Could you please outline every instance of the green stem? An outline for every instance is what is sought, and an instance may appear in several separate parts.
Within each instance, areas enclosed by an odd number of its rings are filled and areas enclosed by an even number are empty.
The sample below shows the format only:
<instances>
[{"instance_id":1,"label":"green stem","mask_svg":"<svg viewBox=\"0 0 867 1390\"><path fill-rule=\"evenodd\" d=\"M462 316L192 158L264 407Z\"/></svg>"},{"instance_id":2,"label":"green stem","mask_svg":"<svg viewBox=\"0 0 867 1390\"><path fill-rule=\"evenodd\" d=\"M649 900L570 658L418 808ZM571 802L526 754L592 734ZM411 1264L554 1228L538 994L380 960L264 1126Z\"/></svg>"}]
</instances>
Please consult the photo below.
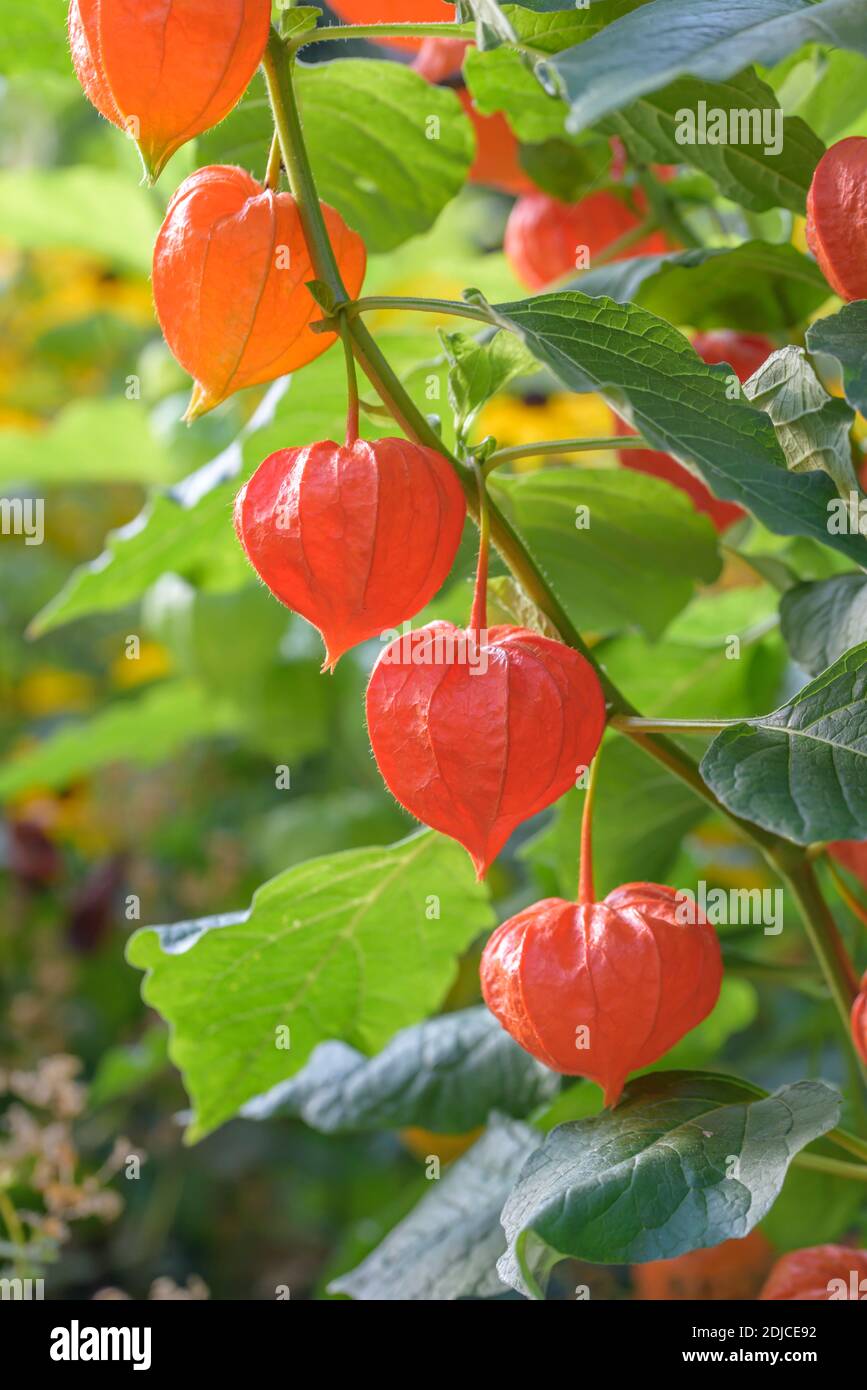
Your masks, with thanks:
<instances>
[{"instance_id":1,"label":"green stem","mask_svg":"<svg viewBox=\"0 0 867 1390\"><path fill-rule=\"evenodd\" d=\"M280 143L278 135L275 129L270 149L264 182L266 188L276 192L279 188L280 175L282 166Z\"/></svg>"},{"instance_id":2,"label":"green stem","mask_svg":"<svg viewBox=\"0 0 867 1390\"><path fill-rule=\"evenodd\" d=\"M720 720L714 721L694 719L690 720L644 718L636 716L616 715L611 720L613 727L626 734L638 733L689 734L714 734L743 721L738 719Z\"/></svg>"},{"instance_id":3,"label":"green stem","mask_svg":"<svg viewBox=\"0 0 867 1390\"><path fill-rule=\"evenodd\" d=\"M409 439L440 451L453 465L462 484L471 516L479 521L480 507L474 473L461 465L445 447L429 420L416 407L363 323L354 314L370 307L396 307L394 299L373 297L350 304L324 222L304 140L292 82L292 60L273 28L262 64L290 186L297 201L305 238L317 277L327 285L347 319L352 348L359 365ZM808 933L839 1011L850 1051L855 1052L847 1022L852 995L847 996L852 968L845 969L845 956L832 918L821 896L803 850L726 810L703 780L695 762L670 739L650 730L631 728L624 732L640 747L680 778L715 810L726 815L790 883L802 909ZM563 640L581 653L594 666L611 715L640 716L595 660L576 627L539 568L494 502L489 500L490 537L529 599L551 620ZM491 314L482 307L435 300L404 300L402 307L441 310L491 324Z\"/></svg>"},{"instance_id":4,"label":"green stem","mask_svg":"<svg viewBox=\"0 0 867 1390\"><path fill-rule=\"evenodd\" d=\"M867 1183L867 1165L854 1164L817 1154L801 1152L792 1159L792 1165L802 1168L826 1173L840 1178Z\"/></svg>"},{"instance_id":5,"label":"green stem","mask_svg":"<svg viewBox=\"0 0 867 1390\"><path fill-rule=\"evenodd\" d=\"M832 1142L845 1151L860 1159L867 1165L867 1141L839 1128L835 1128L827 1133L823 1138Z\"/></svg>"},{"instance_id":6,"label":"green stem","mask_svg":"<svg viewBox=\"0 0 867 1390\"><path fill-rule=\"evenodd\" d=\"M489 563L490 533L490 501L487 493L484 472L481 466L474 462L473 466L476 477L479 509L479 548L477 570L469 628L478 646L487 628L487 590Z\"/></svg>"},{"instance_id":7,"label":"green stem","mask_svg":"<svg viewBox=\"0 0 867 1390\"><path fill-rule=\"evenodd\" d=\"M840 896L860 923L867 926L867 908L849 887L842 875L828 854L826 861L826 866Z\"/></svg>"},{"instance_id":8,"label":"green stem","mask_svg":"<svg viewBox=\"0 0 867 1390\"><path fill-rule=\"evenodd\" d=\"M333 25L310 30L281 42L285 50L292 55L300 48L315 43L333 41L347 41L361 38L376 39L391 37L432 37L471 40L467 30L459 24L447 22L415 23L392 23L385 22L361 25Z\"/></svg>"},{"instance_id":9,"label":"green stem","mask_svg":"<svg viewBox=\"0 0 867 1390\"><path fill-rule=\"evenodd\" d=\"M381 309L410 311L450 315L478 321L492 327L491 315L484 308L459 301L421 297L392 296L374 295L361 297L347 304L347 312L351 317Z\"/></svg>"},{"instance_id":10,"label":"green stem","mask_svg":"<svg viewBox=\"0 0 867 1390\"><path fill-rule=\"evenodd\" d=\"M595 901L592 853L592 823L601 754L601 747L597 752L590 769L590 774L583 807L580 836L580 857L577 901L580 906L591 906Z\"/></svg>"},{"instance_id":11,"label":"green stem","mask_svg":"<svg viewBox=\"0 0 867 1390\"><path fill-rule=\"evenodd\" d=\"M499 466L522 458L550 454L554 455L585 452L616 448L646 448L648 443L640 436L611 436L594 438L571 438L518 445L497 450L489 456L484 466L486 475Z\"/></svg>"}]
</instances>

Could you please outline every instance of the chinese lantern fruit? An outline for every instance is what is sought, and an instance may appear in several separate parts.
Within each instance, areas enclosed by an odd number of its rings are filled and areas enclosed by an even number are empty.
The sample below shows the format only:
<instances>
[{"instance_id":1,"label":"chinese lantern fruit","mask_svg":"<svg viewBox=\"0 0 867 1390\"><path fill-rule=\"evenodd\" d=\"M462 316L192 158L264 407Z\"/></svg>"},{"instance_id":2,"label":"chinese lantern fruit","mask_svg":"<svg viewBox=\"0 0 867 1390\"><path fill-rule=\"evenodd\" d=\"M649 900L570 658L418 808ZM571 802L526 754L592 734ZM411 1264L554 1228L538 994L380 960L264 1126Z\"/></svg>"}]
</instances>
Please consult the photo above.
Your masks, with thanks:
<instances>
[{"instance_id":1,"label":"chinese lantern fruit","mask_svg":"<svg viewBox=\"0 0 867 1390\"><path fill-rule=\"evenodd\" d=\"M223 0L218 4L193 0L72 0L67 18L73 65L86 95L103 116L135 138L150 179L156 178L172 154L185 142L221 121L241 98L262 58L269 34L270 0Z\"/></svg>"},{"instance_id":2,"label":"chinese lantern fruit","mask_svg":"<svg viewBox=\"0 0 867 1390\"><path fill-rule=\"evenodd\" d=\"M774 1259L773 1249L757 1228L741 1239L731 1239L711 1248L695 1250L672 1259L648 1262L633 1267L632 1274L636 1295L640 1300L751 1300L756 1298Z\"/></svg>"},{"instance_id":3,"label":"chinese lantern fruit","mask_svg":"<svg viewBox=\"0 0 867 1390\"><path fill-rule=\"evenodd\" d=\"M518 143L503 115L499 112L486 117L476 109L468 92L464 89L459 92L459 97L466 113L472 122L476 139L476 156L469 173L469 181L486 185L514 195L531 192L534 188L532 181L520 165L518 154Z\"/></svg>"},{"instance_id":4,"label":"chinese lantern fruit","mask_svg":"<svg viewBox=\"0 0 867 1390\"><path fill-rule=\"evenodd\" d=\"M806 235L808 244L830 286L845 301L867 298L867 137L847 137L831 146L816 166L808 193Z\"/></svg>"},{"instance_id":5,"label":"chinese lantern fruit","mask_svg":"<svg viewBox=\"0 0 867 1390\"><path fill-rule=\"evenodd\" d=\"M280 450L266 459L236 497L235 528L252 565L275 596L318 628L326 644L326 666L331 668L346 649L412 617L431 599L447 577L460 541L466 509L462 488L453 470L438 452L397 438L368 441L357 439L344 447L328 440L302 448Z\"/></svg>"},{"instance_id":6,"label":"chinese lantern fruit","mask_svg":"<svg viewBox=\"0 0 867 1390\"><path fill-rule=\"evenodd\" d=\"M535 192L519 199L510 213L504 237L504 251L518 279L531 289L537 290L575 271L582 263L578 252L585 247L590 269L594 257L639 225L646 203L640 190L635 196L636 212L623 198L604 190L590 194L578 203L568 204L541 192ZM617 255L613 259L664 252L670 248L663 233L655 230Z\"/></svg>"},{"instance_id":7,"label":"chinese lantern fruit","mask_svg":"<svg viewBox=\"0 0 867 1390\"><path fill-rule=\"evenodd\" d=\"M620 450L618 457L622 466L665 480L678 487L690 497L697 511L707 514L718 533L720 533L747 514L736 504L716 498L704 482L669 454L651 449ZM716 330L694 336L692 343L697 353L707 364L728 363L742 383L752 376L774 350L773 343L759 335L741 334L726 330ZM627 436L636 432L618 417L614 417L616 433Z\"/></svg>"},{"instance_id":8,"label":"chinese lantern fruit","mask_svg":"<svg viewBox=\"0 0 867 1390\"><path fill-rule=\"evenodd\" d=\"M323 315L305 284L315 278L295 200L290 195L265 188L239 167L210 166L200 169L182 183L170 203L153 252L153 290L158 317L167 342L177 361L196 379L188 419L203 413L240 388L270 381L315 359L335 341L334 333L315 334L309 325ZM323 204L321 208L347 290L354 298L362 285L366 260L364 244L333 209Z\"/></svg>"},{"instance_id":9,"label":"chinese lantern fruit","mask_svg":"<svg viewBox=\"0 0 867 1390\"><path fill-rule=\"evenodd\" d=\"M413 23L444 23L453 21L455 16L455 6L439 0L337 0L330 7L342 20L358 25ZM417 49L423 41L417 38L403 38L384 35L378 42L390 47Z\"/></svg>"},{"instance_id":10,"label":"chinese lantern fruit","mask_svg":"<svg viewBox=\"0 0 867 1390\"><path fill-rule=\"evenodd\" d=\"M578 771L590 764L599 743L605 722L604 697L594 670L579 653L554 640L515 626L496 626L476 634L438 621L396 640L379 656L367 692L367 721L374 755L384 780L396 799L419 820L459 841L469 851L480 879L515 827L549 805L574 784Z\"/></svg>"},{"instance_id":11,"label":"chinese lantern fruit","mask_svg":"<svg viewBox=\"0 0 867 1390\"><path fill-rule=\"evenodd\" d=\"M863 1061L867 1064L867 971L860 981L860 989L853 1004L851 1012L851 1024L853 1043Z\"/></svg>"},{"instance_id":12,"label":"chinese lantern fruit","mask_svg":"<svg viewBox=\"0 0 867 1390\"><path fill-rule=\"evenodd\" d=\"M706 1017L716 1003L721 986L722 966L717 935L703 917L694 922L678 921L676 891L664 885L634 883L618 887L601 902L572 903L554 897L537 902L501 925L488 940L481 962L482 993L489 1008L515 1040L540 1061L558 1072L590 1078L603 1088L606 1105L614 1105L630 1072L650 1065Z\"/></svg>"},{"instance_id":13,"label":"chinese lantern fruit","mask_svg":"<svg viewBox=\"0 0 867 1390\"><path fill-rule=\"evenodd\" d=\"M775 1265L759 1296L762 1301L827 1301L847 1299L862 1300L867 1298L867 1250L855 1250L842 1245L827 1244L791 1252L782 1256Z\"/></svg>"}]
</instances>

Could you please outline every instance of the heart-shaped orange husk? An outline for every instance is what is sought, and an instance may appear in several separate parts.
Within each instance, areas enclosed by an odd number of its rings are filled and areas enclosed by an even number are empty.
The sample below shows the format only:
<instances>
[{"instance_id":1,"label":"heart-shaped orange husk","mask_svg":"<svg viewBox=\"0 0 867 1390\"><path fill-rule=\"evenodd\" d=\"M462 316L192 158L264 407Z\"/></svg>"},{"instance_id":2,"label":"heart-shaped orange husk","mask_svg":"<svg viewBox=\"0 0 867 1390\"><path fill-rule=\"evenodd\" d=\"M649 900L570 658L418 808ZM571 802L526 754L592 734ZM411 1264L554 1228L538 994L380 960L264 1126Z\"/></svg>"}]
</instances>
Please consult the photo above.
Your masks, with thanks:
<instances>
[{"instance_id":1,"label":"heart-shaped orange husk","mask_svg":"<svg viewBox=\"0 0 867 1390\"><path fill-rule=\"evenodd\" d=\"M632 883L617 888L601 902L573 903L553 897L536 903L502 924L489 939L480 962L483 998L502 1025L522 1047L555 1071L590 1078L603 1088L606 1105L614 1105L630 1072L650 1065L707 1016L717 1001L723 972L716 933L704 919L694 922L678 920L678 899L672 887L650 883Z\"/></svg>"},{"instance_id":2,"label":"heart-shaped orange husk","mask_svg":"<svg viewBox=\"0 0 867 1390\"><path fill-rule=\"evenodd\" d=\"M831 1280L841 1280L848 1289L854 1272L857 1283L867 1279L867 1250L856 1250L844 1245L826 1244L789 1252L778 1260L759 1296L760 1301L825 1301L831 1298Z\"/></svg>"},{"instance_id":3,"label":"heart-shaped orange husk","mask_svg":"<svg viewBox=\"0 0 867 1390\"><path fill-rule=\"evenodd\" d=\"M262 59L269 33L271 0L222 0L211 4L193 0L72 0L67 18L73 64L85 94L102 115L136 139L149 178L155 179L173 153L185 142L220 122L241 98Z\"/></svg>"},{"instance_id":4,"label":"heart-shaped orange husk","mask_svg":"<svg viewBox=\"0 0 867 1390\"><path fill-rule=\"evenodd\" d=\"M831 146L816 166L808 193L806 234L808 243L827 281L840 297L848 301L867 298L867 137L847 137Z\"/></svg>"},{"instance_id":5,"label":"heart-shaped orange husk","mask_svg":"<svg viewBox=\"0 0 867 1390\"><path fill-rule=\"evenodd\" d=\"M194 419L240 388L271 381L314 360L336 340L334 333L314 333L309 325L323 314L305 285L315 278L295 200L291 195L266 189L242 169L231 166L210 166L200 169L181 184L170 203L154 249L153 290L158 317L167 342L178 362L197 380L187 417ZM333 209L323 203L322 211L338 264L350 298L359 294L367 261L364 244Z\"/></svg>"},{"instance_id":6,"label":"heart-shaped orange husk","mask_svg":"<svg viewBox=\"0 0 867 1390\"><path fill-rule=\"evenodd\" d=\"M396 799L420 821L460 841L471 854L480 879L514 829L562 795L592 760L604 729L605 707L601 686L591 666L579 653L557 641L515 626L496 626L485 632L463 630L438 621L396 640L380 655L367 691L367 721L373 751L381 774Z\"/></svg>"},{"instance_id":7,"label":"heart-shaped orange husk","mask_svg":"<svg viewBox=\"0 0 867 1390\"><path fill-rule=\"evenodd\" d=\"M280 450L265 460L238 495L235 511L236 531L252 564L276 597L320 629L326 645L326 666L331 668L346 649L414 616L432 598L447 577L459 545L466 511L464 493L453 469L438 452L396 437L371 441L357 439L344 446L326 440L303 448Z\"/></svg>"}]
</instances>

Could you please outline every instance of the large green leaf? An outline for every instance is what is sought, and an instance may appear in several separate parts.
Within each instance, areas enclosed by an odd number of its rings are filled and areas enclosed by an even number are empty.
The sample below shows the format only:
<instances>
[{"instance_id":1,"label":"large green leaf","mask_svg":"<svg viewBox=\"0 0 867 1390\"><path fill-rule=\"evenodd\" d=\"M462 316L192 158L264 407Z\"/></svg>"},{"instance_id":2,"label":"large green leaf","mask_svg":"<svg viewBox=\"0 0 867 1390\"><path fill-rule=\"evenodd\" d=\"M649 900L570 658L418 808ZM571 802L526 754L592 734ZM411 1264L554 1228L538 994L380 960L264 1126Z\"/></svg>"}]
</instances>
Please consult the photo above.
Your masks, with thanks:
<instances>
[{"instance_id":1,"label":"large green leaf","mask_svg":"<svg viewBox=\"0 0 867 1390\"><path fill-rule=\"evenodd\" d=\"M202 687L181 680L160 684L140 696L114 703L91 717L60 728L43 741L5 764L0 772L0 799L7 800L34 786L62 787L95 769L117 761L151 765L164 761L192 739L211 737L234 729L239 715L227 701L217 699Z\"/></svg>"},{"instance_id":2,"label":"large green leaf","mask_svg":"<svg viewBox=\"0 0 867 1390\"><path fill-rule=\"evenodd\" d=\"M300 1070L318 1043L336 1038L364 1051L378 1051L398 1031L435 1010L453 979L456 955L492 923L485 887L475 882L469 857L453 842L426 830L390 847L346 851L297 865L258 888L248 912L141 930L129 941L129 962L147 971L143 996L172 1026L171 1056L182 1072L196 1112L189 1138L198 1139L232 1116L245 1103Z\"/></svg>"},{"instance_id":3,"label":"large green leaf","mask_svg":"<svg viewBox=\"0 0 867 1390\"><path fill-rule=\"evenodd\" d=\"M461 1298L493 1297L506 1291L496 1274L496 1261L506 1245L499 1217L501 1208L523 1164L539 1142L539 1132L513 1120L495 1123L432 1187L413 1210L355 1270L332 1281L328 1290L362 1300L389 1301L449 1301Z\"/></svg>"},{"instance_id":4,"label":"large green leaf","mask_svg":"<svg viewBox=\"0 0 867 1390\"><path fill-rule=\"evenodd\" d=\"M799 584L787 590L780 600L781 630L793 657L810 675L818 675L851 648L867 641L867 576L860 574L847 574L820 581Z\"/></svg>"},{"instance_id":5,"label":"large green leaf","mask_svg":"<svg viewBox=\"0 0 867 1390\"><path fill-rule=\"evenodd\" d=\"M829 478L819 472L790 474L770 420L740 397L730 399L728 367L705 365L676 329L642 309L570 291L497 306L490 311L496 322L520 334L533 355L549 366L569 388L580 392L597 391L656 448L671 454L698 473L717 496L742 504L776 533L812 536L860 563L867 563L867 539L857 534L828 534L828 504L838 495Z\"/></svg>"},{"instance_id":6,"label":"large green leaf","mask_svg":"<svg viewBox=\"0 0 867 1390\"><path fill-rule=\"evenodd\" d=\"M299 1116L310 1126L324 1133L343 1133L418 1126L440 1133L463 1133L485 1124L493 1110L520 1119L557 1093L560 1078L516 1044L485 1007L479 1006L436 1017L399 1032L379 1054L369 1059L343 1042L325 1042L317 1047L304 1070L243 1107L242 1115L258 1120L275 1116Z\"/></svg>"},{"instance_id":7,"label":"large green leaf","mask_svg":"<svg viewBox=\"0 0 867 1390\"><path fill-rule=\"evenodd\" d=\"M867 412L867 301L859 300L844 305L837 313L811 324L807 332L807 344L810 351L831 354L842 366L846 398L852 406L863 414Z\"/></svg>"},{"instance_id":8,"label":"large green leaf","mask_svg":"<svg viewBox=\"0 0 867 1390\"><path fill-rule=\"evenodd\" d=\"M650 636L657 636L692 597L696 581L712 582L719 573L720 561L715 534L707 518L698 513L682 490L633 470L562 468L491 479L490 490L578 627L609 633L637 626ZM579 512L586 507L586 525L579 526Z\"/></svg>"},{"instance_id":9,"label":"large green leaf","mask_svg":"<svg viewBox=\"0 0 867 1390\"><path fill-rule=\"evenodd\" d=\"M83 251L139 272L150 274L153 244L161 222L159 199L127 176L107 170L78 166L66 168L38 169L7 169L0 172L0 223L5 241L27 249L60 247Z\"/></svg>"},{"instance_id":10,"label":"large green leaf","mask_svg":"<svg viewBox=\"0 0 867 1390\"><path fill-rule=\"evenodd\" d=\"M575 285L588 295L609 297L622 303L630 301L676 324L686 324L701 330L723 327L747 331L774 332L798 325L828 298L828 287L815 262L788 245L751 241L733 248L698 248L663 256L634 257L587 271Z\"/></svg>"},{"instance_id":11,"label":"large green leaf","mask_svg":"<svg viewBox=\"0 0 867 1390\"><path fill-rule=\"evenodd\" d=\"M867 646L867 642L851 650L774 713L739 723L717 735L702 760L701 771L706 782L730 811L800 844L839 839L867 839Z\"/></svg>"},{"instance_id":12,"label":"large green leaf","mask_svg":"<svg viewBox=\"0 0 867 1390\"><path fill-rule=\"evenodd\" d=\"M772 90L749 70L723 83L710 83L687 77L647 94L633 104L610 115L602 125L607 132L621 136L634 157L645 163L689 164L711 176L722 194L752 211L762 211L778 206L803 213L813 170L824 152L824 145L799 117L780 117L780 150L774 152L778 103ZM760 142L717 144L677 141L683 111L697 111L702 100L706 107L748 113L743 120L755 119L760 130L767 112L772 124Z\"/></svg>"},{"instance_id":13,"label":"large green leaf","mask_svg":"<svg viewBox=\"0 0 867 1390\"><path fill-rule=\"evenodd\" d=\"M746 1235L767 1214L780 1190L791 1159L807 1144L835 1126L840 1114L840 1095L823 1083L805 1081L786 1086L769 1096L731 1077L703 1073L673 1072L652 1074L630 1083L616 1109L554 1129L525 1165L501 1215L510 1248L497 1267L504 1282L539 1298L548 1272L559 1259L568 1256L599 1263L635 1263L668 1258Z\"/></svg>"},{"instance_id":14,"label":"large green leaf","mask_svg":"<svg viewBox=\"0 0 867 1390\"><path fill-rule=\"evenodd\" d=\"M853 464L850 434L855 412L845 402L830 396L820 382L803 349L790 345L770 355L744 385L744 392L751 401L767 412L773 423L789 469L794 472L822 470L830 477L840 496L847 498L858 486Z\"/></svg>"},{"instance_id":15,"label":"large green leaf","mask_svg":"<svg viewBox=\"0 0 867 1390\"><path fill-rule=\"evenodd\" d=\"M473 157L473 130L453 90L430 84L406 66L392 62L356 58L297 67L297 84L307 144L321 198L336 208L362 236L369 251L387 251L427 229L462 186ZM260 173L274 125L260 79L239 106L224 122L198 140L201 162L233 162Z\"/></svg>"},{"instance_id":16,"label":"large green leaf","mask_svg":"<svg viewBox=\"0 0 867 1390\"><path fill-rule=\"evenodd\" d=\"M642 0L598 0L590 7L559 8L563 0L549 8L542 6L534 13L523 7L505 6L504 11L516 35L535 55L532 61L516 47L501 46L487 50L472 46L465 56L463 68L465 78L475 103L485 115L500 111L505 113L512 128L523 141L534 143L564 136L568 105L550 91L551 80L544 80L544 57L587 40L606 26L638 7Z\"/></svg>"},{"instance_id":17,"label":"large green leaf","mask_svg":"<svg viewBox=\"0 0 867 1390\"><path fill-rule=\"evenodd\" d=\"M570 128L578 130L685 75L719 83L755 63L770 66L811 41L867 54L867 15L861 0L725 0L654 0L583 43L553 56L549 61L562 80L571 103Z\"/></svg>"}]
</instances>

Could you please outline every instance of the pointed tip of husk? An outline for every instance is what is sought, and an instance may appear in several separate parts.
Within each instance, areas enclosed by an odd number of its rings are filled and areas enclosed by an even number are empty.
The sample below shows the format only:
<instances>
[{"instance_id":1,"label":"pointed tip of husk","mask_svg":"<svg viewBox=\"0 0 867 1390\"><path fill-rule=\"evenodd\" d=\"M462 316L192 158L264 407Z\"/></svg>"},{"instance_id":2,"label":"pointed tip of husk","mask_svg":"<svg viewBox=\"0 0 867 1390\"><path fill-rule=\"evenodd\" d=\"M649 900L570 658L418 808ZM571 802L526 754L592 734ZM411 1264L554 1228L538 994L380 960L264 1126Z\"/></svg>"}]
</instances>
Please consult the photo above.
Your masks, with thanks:
<instances>
[{"instance_id":1,"label":"pointed tip of husk","mask_svg":"<svg viewBox=\"0 0 867 1390\"><path fill-rule=\"evenodd\" d=\"M194 384L187 408L182 418L183 422L190 425L217 406L222 398L213 397L197 380Z\"/></svg>"}]
</instances>

